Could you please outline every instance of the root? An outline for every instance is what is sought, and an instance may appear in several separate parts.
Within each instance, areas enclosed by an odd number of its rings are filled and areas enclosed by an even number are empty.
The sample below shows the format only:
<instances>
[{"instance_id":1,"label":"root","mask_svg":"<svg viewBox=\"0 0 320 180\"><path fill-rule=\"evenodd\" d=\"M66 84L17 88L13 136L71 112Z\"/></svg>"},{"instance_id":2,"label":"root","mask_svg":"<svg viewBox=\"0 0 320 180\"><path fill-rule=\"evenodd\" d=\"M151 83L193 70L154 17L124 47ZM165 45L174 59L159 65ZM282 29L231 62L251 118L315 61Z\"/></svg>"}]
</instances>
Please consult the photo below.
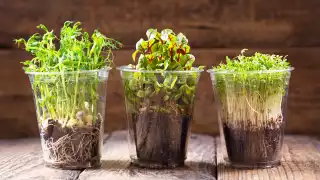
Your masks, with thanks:
<instances>
[{"instance_id":1,"label":"root","mask_svg":"<svg viewBox=\"0 0 320 180\"><path fill-rule=\"evenodd\" d=\"M246 96L245 99L248 105L251 109L253 111L258 114L261 114L255 110L250 104Z\"/></svg>"},{"instance_id":2,"label":"root","mask_svg":"<svg viewBox=\"0 0 320 180\"><path fill-rule=\"evenodd\" d=\"M43 149L45 161L55 164L78 164L76 165L83 164L89 162L93 160L98 160L100 155L98 151L99 145L100 132L98 128L94 128L89 132L83 132L75 130L65 135L54 141L50 138L43 143Z\"/></svg>"}]
</instances>

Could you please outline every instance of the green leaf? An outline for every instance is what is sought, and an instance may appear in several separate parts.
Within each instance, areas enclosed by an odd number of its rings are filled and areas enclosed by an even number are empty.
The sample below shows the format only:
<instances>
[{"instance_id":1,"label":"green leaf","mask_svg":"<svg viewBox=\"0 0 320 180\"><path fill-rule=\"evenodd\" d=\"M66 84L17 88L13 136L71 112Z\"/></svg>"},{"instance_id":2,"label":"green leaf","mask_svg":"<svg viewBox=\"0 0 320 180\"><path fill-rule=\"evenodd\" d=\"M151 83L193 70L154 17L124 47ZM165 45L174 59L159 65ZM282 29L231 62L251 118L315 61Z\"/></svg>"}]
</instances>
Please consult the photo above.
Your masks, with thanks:
<instances>
[{"instance_id":1,"label":"green leaf","mask_svg":"<svg viewBox=\"0 0 320 180\"><path fill-rule=\"evenodd\" d=\"M165 29L161 31L161 38L163 41L167 41L169 37L169 34L172 34L174 32L170 29Z\"/></svg>"},{"instance_id":2,"label":"green leaf","mask_svg":"<svg viewBox=\"0 0 320 180\"><path fill-rule=\"evenodd\" d=\"M177 42L176 43L177 38L174 34L170 34L169 33L168 38L172 44L173 43L176 44Z\"/></svg>"},{"instance_id":3,"label":"green leaf","mask_svg":"<svg viewBox=\"0 0 320 180\"><path fill-rule=\"evenodd\" d=\"M188 45L183 45L181 49L183 50L185 54L188 54L190 51L190 46Z\"/></svg>"},{"instance_id":4,"label":"green leaf","mask_svg":"<svg viewBox=\"0 0 320 180\"><path fill-rule=\"evenodd\" d=\"M169 88L170 88L171 84L171 76L166 76L168 77L165 77L163 84L165 86Z\"/></svg>"},{"instance_id":5,"label":"green leaf","mask_svg":"<svg viewBox=\"0 0 320 180\"><path fill-rule=\"evenodd\" d=\"M179 76L177 83L180 84L186 84L187 82L187 78L189 77L183 76Z\"/></svg>"},{"instance_id":6,"label":"green leaf","mask_svg":"<svg viewBox=\"0 0 320 180\"><path fill-rule=\"evenodd\" d=\"M179 42L181 44L187 44L188 42L188 40L184 34L180 33L177 35L177 42Z\"/></svg>"},{"instance_id":7,"label":"green leaf","mask_svg":"<svg viewBox=\"0 0 320 180\"><path fill-rule=\"evenodd\" d=\"M133 80L132 78L129 82L129 86L131 90L135 90L138 89L138 81L137 80L133 78Z\"/></svg>"},{"instance_id":8,"label":"green leaf","mask_svg":"<svg viewBox=\"0 0 320 180\"><path fill-rule=\"evenodd\" d=\"M159 88L163 87L163 84L161 84L157 81L155 81L155 86L157 87L161 87Z\"/></svg>"},{"instance_id":9,"label":"green leaf","mask_svg":"<svg viewBox=\"0 0 320 180\"><path fill-rule=\"evenodd\" d=\"M169 63L167 59L165 62L164 60L164 70L167 70L169 66Z\"/></svg>"},{"instance_id":10,"label":"green leaf","mask_svg":"<svg viewBox=\"0 0 320 180\"><path fill-rule=\"evenodd\" d=\"M148 29L146 33L147 36L149 40L153 40L156 36L157 34L157 29Z\"/></svg>"},{"instance_id":11,"label":"green leaf","mask_svg":"<svg viewBox=\"0 0 320 180\"><path fill-rule=\"evenodd\" d=\"M141 90L139 90L136 95L141 98L144 98L145 96L145 92Z\"/></svg>"},{"instance_id":12,"label":"green leaf","mask_svg":"<svg viewBox=\"0 0 320 180\"><path fill-rule=\"evenodd\" d=\"M144 41L142 38L136 43L136 50L142 50L143 49L142 44Z\"/></svg>"},{"instance_id":13,"label":"green leaf","mask_svg":"<svg viewBox=\"0 0 320 180\"><path fill-rule=\"evenodd\" d=\"M48 31L47 27L42 24L41 24L37 26L38 29L42 29L43 30L46 32L48 32Z\"/></svg>"},{"instance_id":14,"label":"green leaf","mask_svg":"<svg viewBox=\"0 0 320 180\"><path fill-rule=\"evenodd\" d=\"M142 51L143 50L147 50L149 46L149 41L143 41L141 44ZM151 39L151 41L152 41L152 40Z\"/></svg>"},{"instance_id":15,"label":"green leaf","mask_svg":"<svg viewBox=\"0 0 320 180\"><path fill-rule=\"evenodd\" d=\"M174 87L176 82L178 78L177 76L174 76L170 86L171 89Z\"/></svg>"},{"instance_id":16,"label":"green leaf","mask_svg":"<svg viewBox=\"0 0 320 180\"><path fill-rule=\"evenodd\" d=\"M28 66L32 64L32 61L28 60L27 60L23 62L21 62L21 63L26 66Z\"/></svg>"},{"instance_id":17,"label":"green leaf","mask_svg":"<svg viewBox=\"0 0 320 180\"><path fill-rule=\"evenodd\" d=\"M195 86L191 87L190 88L187 84L185 90L186 95L191 96L193 95L195 90Z\"/></svg>"},{"instance_id":18,"label":"green leaf","mask_svg":"<svg viewBox=\"0 0 320 180\"><path fill-rule=\"evenodd\" d=\"M192 67L193 64L195 60L195 57L193 55L189 54L187 54L187 57L185 67Z\"/></svg>"},{"instance_id":19,"label":"green leaf","mask_svg":"<svg viewBox=\"0 0 320 180\"><path fill-rule=\"evenodd\" d=\"M152 43L151 50L152 53L154 53L152 54L157 53L157 55L161 55L161 53L159 51L160 45L157 43Z\"/></svg>"},{"instance_id":20,"label":"green leaf","mask_svg":"<svg viewBox=\"0 0 320 180\"><path fill-rule=\"evenodd\" d=\"M179 93L174 96L174 100L176 100L176 101L180 98L182 94L180 93Z\"/></svg>"}]
</instances>

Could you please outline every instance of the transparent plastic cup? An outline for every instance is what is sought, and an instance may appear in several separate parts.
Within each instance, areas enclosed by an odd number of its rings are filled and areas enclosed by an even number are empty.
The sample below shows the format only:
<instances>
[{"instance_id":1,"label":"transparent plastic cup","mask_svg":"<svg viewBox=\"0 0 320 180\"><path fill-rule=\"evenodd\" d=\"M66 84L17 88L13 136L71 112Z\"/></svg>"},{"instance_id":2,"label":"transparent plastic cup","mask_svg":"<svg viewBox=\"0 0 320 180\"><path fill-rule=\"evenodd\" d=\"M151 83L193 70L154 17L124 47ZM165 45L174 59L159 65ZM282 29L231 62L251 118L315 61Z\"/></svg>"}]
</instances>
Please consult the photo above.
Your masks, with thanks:
<instances>
[{"instance_id":1,"label":"transparent plastic cup","mask_svg":"<svg viewBox=\"0 0 320 180\"><path fill-rule=\"evenodd\" d=\"M225 145L222 152L227 162L235 167L252 168L257 167L264 168L276 166L280 164L282 146L286 115L288 88L292 68L284 70L276 70L258 71L240 72L220 71L208 70L211 76L215 96L215 100L218 111L220 131L222 144Z\"/></svg>"},{"instance_id":2,"label":"transparent plastic cup","mask_svg":"<svg viewBox=\"0 0 320 180\"><path fill-rule=\"evenodd\" d=\"M199 78L202 71L197 69L189 71L156 71L136 70L123 66L119 68L124 86L125 100L128 125L128 136L130 153L130 157L133 164L143 167L152 168L172 168L184 165L184 162L187 156L187 147L188 143L190 126L193 116L194 101L196 94L196 89Z\"/></svg>"},{"instance_id":3,"label":"transparent plastic cup","mask_svg":"<svg viewBox=\"0 0 320 180\"><path fill-rule=\"evenodd\" d=\"M95 168L101 166L101 151L103 140L105 110L106 90L106 84L108 77L109 69L72 72L27 72L33 91L35 105L42 147L44 161L46 165L53 167L65 169L72 169Z\"/></svg>"}]
</instances>

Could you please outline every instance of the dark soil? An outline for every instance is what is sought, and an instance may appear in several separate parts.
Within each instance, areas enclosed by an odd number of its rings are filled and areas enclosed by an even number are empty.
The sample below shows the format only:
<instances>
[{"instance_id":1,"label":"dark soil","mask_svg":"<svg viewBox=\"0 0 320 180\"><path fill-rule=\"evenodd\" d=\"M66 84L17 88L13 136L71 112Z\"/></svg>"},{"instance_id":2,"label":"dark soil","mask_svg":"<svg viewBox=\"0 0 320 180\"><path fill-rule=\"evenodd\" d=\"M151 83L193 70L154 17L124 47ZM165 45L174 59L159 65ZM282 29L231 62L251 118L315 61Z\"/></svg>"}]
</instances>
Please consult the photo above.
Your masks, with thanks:
<instances>
[{"instance_id":1,"label":"dark soil","mask_svg":"<svg viewBox=\"0 0 320 180\"><path fill-rule=\"evenodd\" d=\"M52 166L69 169L73 169L89 167L96 167L100 166L101 162L100 161L101 157L100 146L102 144L100 134L101 119L97 121L94 126L76 127L72 128L66 127L62 127L61 124L54 120L48 120L48 125L44 127L40 127L41 134L41 138L43 142L43 148L48 150L49 152L45 159L49 159L51 162L45 162Z\"/></svg>"},{"instance_id":2,"label":"dark soil","mask_svg":"<svg viewBox=\"0 0 320 180\"><path fill-rule=\"evenodd\" d=\"M178 165L183 165L186 158L186 152L189 129L190 122L192 117L188 116L181 116L162 113L152 112L145 112L138 115L133 113L133 125L134 137L135 141L138 160L146 164L150 163L162 165L163 167L170 166L173 164Z\"/></svg>"},{"instance_id":3,"label":"dark soil","mask_svg":"<svg viewBox=\"0 0 320 180\"><path fill-rule=\"evenodd\" d=\"M224 123L223 128L226 144L228 156L231 163L253 166L255 165L273 163L279 160L283 140L284 126L283 124L275 125L275 122L271 122L263 127L257 128L251 128L249 125L245 128L233 128Z\"/></svg>"}]
</instances>

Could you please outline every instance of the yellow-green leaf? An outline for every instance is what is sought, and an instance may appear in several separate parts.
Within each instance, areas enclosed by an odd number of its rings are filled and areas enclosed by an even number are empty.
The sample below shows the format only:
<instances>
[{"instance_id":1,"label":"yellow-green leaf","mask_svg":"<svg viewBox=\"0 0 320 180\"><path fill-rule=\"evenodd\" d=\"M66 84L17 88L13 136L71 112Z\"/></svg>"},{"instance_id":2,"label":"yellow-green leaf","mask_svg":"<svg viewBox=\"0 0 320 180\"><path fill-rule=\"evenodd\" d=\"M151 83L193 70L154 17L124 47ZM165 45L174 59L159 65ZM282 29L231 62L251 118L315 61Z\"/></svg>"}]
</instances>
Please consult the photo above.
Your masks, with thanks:
<instances>
[{"instance_id":1,"label":"yellow-green leaf","mask_svg":"<svg viewBox=\"0 0 320 180\"><path fill-rule=\"evenodd\" d=\"M139 51L139 50L135 50L133 54L132 55L133 60L135 63L137 54Z\"/></svg>"}]
</instances>

